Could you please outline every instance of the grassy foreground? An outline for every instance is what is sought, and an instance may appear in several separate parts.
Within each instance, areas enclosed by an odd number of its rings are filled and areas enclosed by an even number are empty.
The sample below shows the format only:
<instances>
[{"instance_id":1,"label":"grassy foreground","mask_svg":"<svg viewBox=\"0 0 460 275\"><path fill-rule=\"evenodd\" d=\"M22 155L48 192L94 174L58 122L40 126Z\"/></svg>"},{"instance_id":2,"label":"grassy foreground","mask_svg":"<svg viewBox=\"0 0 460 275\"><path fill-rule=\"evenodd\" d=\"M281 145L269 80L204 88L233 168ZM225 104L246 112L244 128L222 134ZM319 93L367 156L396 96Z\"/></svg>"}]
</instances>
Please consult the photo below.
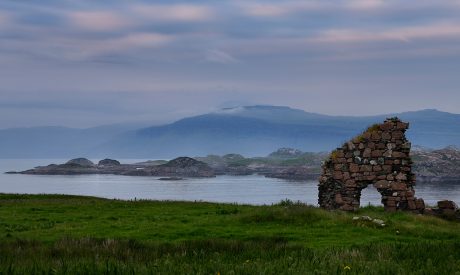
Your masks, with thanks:
<instances>
[{"instance_id":1,"label":"grassy foreground","mask_svg":"<svg viewBox=\"0 0 460 275\"><path fill-rule=\"evenodd\" d=\"M0 274L89 274L98 273L121 274L171 274L356 274L460 274L460 223L406 213L385 213L382 208L369 207L361 209L358 213L329 212L313 207L285 202L272 206L257 206L183 202L122 201L85 197L57 195L14 195L2 194L0 198ZM387 226L383 227L368 221L354 221L352 217L366 215L384 220Z\"/></svg>"}]
</instances>

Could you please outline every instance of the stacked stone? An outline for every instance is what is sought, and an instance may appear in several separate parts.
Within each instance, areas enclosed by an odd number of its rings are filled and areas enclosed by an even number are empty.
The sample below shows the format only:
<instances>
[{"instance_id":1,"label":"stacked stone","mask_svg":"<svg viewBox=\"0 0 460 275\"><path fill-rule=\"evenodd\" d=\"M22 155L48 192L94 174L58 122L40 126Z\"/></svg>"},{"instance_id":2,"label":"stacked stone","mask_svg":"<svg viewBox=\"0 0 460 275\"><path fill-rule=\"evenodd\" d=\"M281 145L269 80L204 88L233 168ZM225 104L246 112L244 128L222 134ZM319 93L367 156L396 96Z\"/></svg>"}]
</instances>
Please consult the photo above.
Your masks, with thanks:
<instances>
[{"instance_id":1,"label":"stacked stone","mask_svg":"<svg viewBox=\"0 0 460 275\"><path fill-rule=\"evenodd\" d=\"M396 118L390 118L381 124L375 125L331 153L329 159L324 162L322 175L319 180L319 203L321 207L328 209L340 209L350 211L359 208L360 202L361 190L365 188L372 183L382 195L382 202L386 211L404 210L423 211L424 203L422 199L416 199L414 195L415 176L411 171L412 162L409 155L411 146L404 134L409 125Z\"/></svg>"}]
</instances>

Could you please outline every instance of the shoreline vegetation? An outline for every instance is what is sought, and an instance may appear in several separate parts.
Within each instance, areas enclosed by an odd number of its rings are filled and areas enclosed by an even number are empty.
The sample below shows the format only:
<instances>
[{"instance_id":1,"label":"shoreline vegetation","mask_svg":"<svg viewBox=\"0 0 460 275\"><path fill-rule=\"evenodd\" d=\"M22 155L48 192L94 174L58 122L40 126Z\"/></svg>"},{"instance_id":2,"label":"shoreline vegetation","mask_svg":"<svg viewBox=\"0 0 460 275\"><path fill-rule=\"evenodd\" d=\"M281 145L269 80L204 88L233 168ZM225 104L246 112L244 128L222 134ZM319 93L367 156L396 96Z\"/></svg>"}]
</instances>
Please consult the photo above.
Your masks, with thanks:
<instances>
[{"instance_id":1,"label":"shoreline vegetation","mask_svg":"<svg viewBox=\"0 0 460 275\"><path fill-rule=\"evenodd\" d=\"M451 274L460 271L460 223L430 216L417 215L405 212L387 213L380 207L364 207L353 213L330 211L286 200L274 205L258 206L200 202L162 201L127 201L64 195L34 195L0 194L0 273L10 274L39 273L66 274L101 273L172 274L248 274L252 273L277 274ZM364 217L368 217L384 221L384 227Z\"/></svg>"}]
</instances>

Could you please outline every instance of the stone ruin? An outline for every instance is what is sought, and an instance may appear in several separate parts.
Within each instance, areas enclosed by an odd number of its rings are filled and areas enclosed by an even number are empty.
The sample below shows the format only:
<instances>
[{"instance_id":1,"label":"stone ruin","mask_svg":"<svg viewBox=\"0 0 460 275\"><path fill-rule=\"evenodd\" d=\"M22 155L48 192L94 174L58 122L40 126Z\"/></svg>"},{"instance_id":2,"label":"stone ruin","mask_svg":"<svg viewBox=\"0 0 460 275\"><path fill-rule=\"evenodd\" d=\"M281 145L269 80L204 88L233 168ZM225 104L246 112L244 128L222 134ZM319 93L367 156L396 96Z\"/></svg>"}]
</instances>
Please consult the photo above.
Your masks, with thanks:
<instances>
[{"instance_id":1,"label":"stone ruin","mask_svg":"<svg viewBox=\"0 0 460 275\"><path fill-rule=\"evenodd\" d=\"M326 209L339 209L347 211L357 210L360 205L361 191L372 183L382 197L382 203L386 211L407 210L422 213L425 207L423 199L417 199L414 195L415 176L411 171L412 162L409 154L411 146L405 136L405 132L410 124L403 122L397 118L389 118L381 124L376 124L370 127L362 134L345 143L330 154L329 158L325 161L322 167L323 171L319 181L319 205Z\"/></svg>"}]
</instances>

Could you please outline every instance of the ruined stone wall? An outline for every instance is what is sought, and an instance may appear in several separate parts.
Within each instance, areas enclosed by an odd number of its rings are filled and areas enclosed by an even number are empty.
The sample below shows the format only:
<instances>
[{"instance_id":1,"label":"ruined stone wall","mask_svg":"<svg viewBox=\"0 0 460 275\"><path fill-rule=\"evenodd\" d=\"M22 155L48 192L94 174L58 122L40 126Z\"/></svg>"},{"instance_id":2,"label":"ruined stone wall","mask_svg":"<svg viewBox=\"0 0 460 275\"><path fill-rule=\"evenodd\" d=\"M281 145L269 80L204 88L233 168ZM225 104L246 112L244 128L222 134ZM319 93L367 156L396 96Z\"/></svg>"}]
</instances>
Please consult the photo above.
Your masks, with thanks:
<instances>
[{"instance_id":1,"label":"ruined stone wall","mask_svg":"<svg viewBox=\"0 0 460 275\"><path fill-rule=\"evenodd\" d=\"M362 134L343 144L342 148L337 148L324 163L322 175L319 180L319 206L328 209L340 209L350 211L359 208L360 204L361 190L365 188L372 183L382 196L382 202L386 211L404 210L423 211L424 203L422 199L416 199L414 195L415 176L411 171L412 162L409 155L411 145L405 137L405 132L408 128L409 124L401 121L397 118L391 118L380 124L373 125Z\"/></svg>"}]
</instances>

